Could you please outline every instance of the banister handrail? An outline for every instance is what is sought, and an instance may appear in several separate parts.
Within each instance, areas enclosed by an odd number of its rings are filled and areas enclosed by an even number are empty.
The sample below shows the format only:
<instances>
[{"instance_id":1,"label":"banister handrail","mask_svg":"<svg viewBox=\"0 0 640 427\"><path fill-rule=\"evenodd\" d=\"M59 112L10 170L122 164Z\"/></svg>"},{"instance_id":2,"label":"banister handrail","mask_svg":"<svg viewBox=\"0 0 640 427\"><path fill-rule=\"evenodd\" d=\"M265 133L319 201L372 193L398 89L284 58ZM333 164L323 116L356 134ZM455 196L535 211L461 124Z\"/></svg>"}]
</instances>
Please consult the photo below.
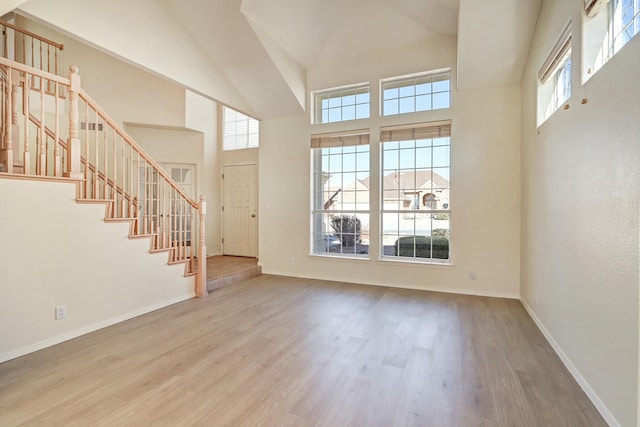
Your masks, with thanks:
<instances>
[{"instance_id":1,"label":"banister handrail","mask_svg":"<svg viewBox=\"0 0 640 427\"><path fill-rule=\"evenodd\" d=\"M128 201L132 202L135 206L136 203L135 198L127 193L122 187L117 185L113 180L105 176L105 174L101 171L87 159L83 156L81 156L81 162L101 179L105 182L124 198ZM33 114L29 114L29 120L38 128L42 127L41 121L36 118ZM55 141L56 136L54 132L46 126L44 126L44 130L45 134ZM60 138L58 138L57 144L59 144L65 151L68 147L67 142Z\"/></svg>"},{"instance_id":2,"label":"banister handrail","mask_svg":"<svg viewBox=\"0 0 640 427\"><path fill-rule=\"evenodd\" d=\"M70 86L70 79L51 73L14 61L1 57L0 58L0 66L2 66L17 70L26 73L40 77L62 84L66 86Z\"/></svg>"},{"instance_id":3,"label":"banister handrail","mask_svg":"<svg viewBox=\"0 0 640 427\"><path fill-rule=\"evenodd\" d=\"M112 220L131 220L131 236L151 237L151 251L169 251L169 264L185 262L185 274L196 275L196 295L201 297L207 294L206 285L205 202L201 195L199 202L194 201L176 182L82 87L78 67L72 66L68 78L5 58L0 57L0 111L2 118L0 161L6 165L5 172L12 173L14 165L23 175L64 177L77 179L79 183L77 198L109 203L105 217ZM95 127L89 130L90 117L96 120ZM68 129L60 133L61 119ZM82 120L79 109L80 102L85 113ZM80 120L87 124L80 133ZM59 115L68 114L68 123ZM199 269L194 268L197 259Z\"/></svg>"},{"instance_id":4,"label":"banister handrail","mask_svg":"<svg viewBox=\"0 0 640 427\"><path fill-rule=\"evenodd\" d=\"M101 118L105 120L120 137L124 139L127 143L169 183L192 207L198 209L198 203L185 193L185 191L174 183L174 181L164 169L139 145L135 141L128 133L99 106L96 101L91 98L85 90L81 89L79 93L80 98L84 100L91 108L99 114Z\"/></svg>"},{"instance_id":5,"label":"banister handrail","mask_svg":"<svg viewBox=\"0 0 640 427\"><path fill-rule=\"evenodd\" d=\"M64 50L64 45L50 40L44 37L24 29L18 27L12 24L5 21L0 20L0 25L13 29L13 30L21 33L41 41L42 42L52 45L60 50Z\"/></svg>"}]
</instances>

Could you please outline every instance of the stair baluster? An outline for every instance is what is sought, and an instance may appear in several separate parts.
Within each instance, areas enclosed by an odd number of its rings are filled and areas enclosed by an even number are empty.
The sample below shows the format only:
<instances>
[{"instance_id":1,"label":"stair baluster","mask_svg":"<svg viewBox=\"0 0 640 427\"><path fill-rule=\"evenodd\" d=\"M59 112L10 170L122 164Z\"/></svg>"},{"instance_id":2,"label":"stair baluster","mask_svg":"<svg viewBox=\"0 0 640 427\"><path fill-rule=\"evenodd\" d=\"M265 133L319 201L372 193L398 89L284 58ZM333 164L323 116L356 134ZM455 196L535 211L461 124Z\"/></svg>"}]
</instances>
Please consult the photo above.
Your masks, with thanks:
<instances>
[{"instance_id":1,"label":"stair baluster","mask_svg":"<svg viewBox=\"0 0 640 427\"><path fill-rule=\"evenodd\" d=\"M14 95L10 69L6 71L5 82L3 85L3 94L5 99L4 108L3 126L4 128L4 148L1 153L0 162L4 164L5 171L9 173L13 173L13 125L12 127L13 119L13 115L12 113L15 103L11 100Z\"/></svg>"}]
</instances>

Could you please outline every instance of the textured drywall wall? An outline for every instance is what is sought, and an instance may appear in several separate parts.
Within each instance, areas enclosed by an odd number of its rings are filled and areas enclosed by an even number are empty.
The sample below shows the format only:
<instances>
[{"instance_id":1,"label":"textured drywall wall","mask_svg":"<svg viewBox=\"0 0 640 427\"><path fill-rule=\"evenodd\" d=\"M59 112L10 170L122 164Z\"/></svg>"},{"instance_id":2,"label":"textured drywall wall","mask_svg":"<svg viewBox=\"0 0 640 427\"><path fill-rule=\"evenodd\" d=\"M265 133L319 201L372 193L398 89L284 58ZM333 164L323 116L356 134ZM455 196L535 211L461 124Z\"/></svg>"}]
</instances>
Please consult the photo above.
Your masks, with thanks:
<instances>
[{"instance_id":1,"label":"textured drywall wall","mask_svg":"<svg viewBox=\"0 0 640 427\"><path fill-rule=\"evenodd\" d=\"M637 82L640 65L640 36L631 41L582 87L581 83L581 27L582 13L579 2L544 1L522 83L523 226L522 231L522 298L572 372L611 425L637 426L638 363L639 207L640 183L640 87ZM540 128L536 129L536 73L554 44L564 25L571 17L573 30L572 43L572 95L568 102L570 108L557 110Z\"/></svg>"}]
</instances>

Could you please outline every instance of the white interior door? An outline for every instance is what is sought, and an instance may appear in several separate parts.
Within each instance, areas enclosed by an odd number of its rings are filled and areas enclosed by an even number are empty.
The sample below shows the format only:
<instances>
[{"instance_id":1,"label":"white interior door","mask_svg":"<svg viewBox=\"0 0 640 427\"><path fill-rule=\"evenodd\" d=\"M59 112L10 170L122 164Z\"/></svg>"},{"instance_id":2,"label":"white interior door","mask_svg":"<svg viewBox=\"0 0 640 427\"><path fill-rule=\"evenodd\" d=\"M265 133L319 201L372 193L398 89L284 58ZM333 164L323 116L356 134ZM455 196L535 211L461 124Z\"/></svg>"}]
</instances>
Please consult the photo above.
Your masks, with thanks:
<instances>
[{"instance_id":1,"label":"white interior door","mask_svg":"<svg viewBox=\"0 0 640 427\"><path fill-rule=\"evenodd\" d=\"M257 199L256 165L241 165L239 166L225 166L223 170L223 253L227 255L257 257Z\"/></svg>"}]
</instances>

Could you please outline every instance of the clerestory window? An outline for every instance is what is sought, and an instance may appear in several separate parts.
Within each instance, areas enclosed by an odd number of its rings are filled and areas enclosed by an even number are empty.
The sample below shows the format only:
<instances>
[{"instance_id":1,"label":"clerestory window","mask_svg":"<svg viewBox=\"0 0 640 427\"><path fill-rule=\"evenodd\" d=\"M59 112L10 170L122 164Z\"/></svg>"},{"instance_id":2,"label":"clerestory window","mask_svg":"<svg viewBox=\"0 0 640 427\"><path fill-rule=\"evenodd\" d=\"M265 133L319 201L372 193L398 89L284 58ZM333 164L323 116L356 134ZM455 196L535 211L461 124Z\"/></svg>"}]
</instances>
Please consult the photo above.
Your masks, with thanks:
<instances>
[{"instance_id":1,"label":"clerestory window","mask_svg":"<svg viewBox=\"0 0 640 427\"><path fill-rule=\"evenodd\" d=\"M583 28L583 57L584 69L582 75L584 81L588 80L594 74L640 32L640 0L585 0L585 12Z\"/></svg>"},{"instance_id":2,"label":"clerestory window","mask_svg":"<svg viewBox=\"0 0 640 427\"><path fill-rule=\"evenodd\" d=\"M572 76L571 69L572 59L571 61L572 43L571 21L569 21L563 30L560 37L552 49L549 55L541 67L538 73L539 80L538 91L538 127L543 123L557 110L568 101L571 95Z\"/></svg>"},{"instance_id":3,"label":"clerestory window","mask_svg":"<svg viewBox=\"0 0 640 427\"><path fill-rule=\"evenodd\" d=\"M259 124L258 120L225 106L223 106L223 151L251 148L259 147Z\"/></svg>"},{"instance_id":4,"label":"clerestory window","mask_svg":"<svg viewBox=\"0 0 640 427\"><path fill-rule=\"evenodd\" d=\"M451 104L451 82L450 71L443 72L432 72L381 80L382 103L381 108L383 116L387 116L408 113L441 109L450 108Z\"/></svg>"},{"instance_id":5,"label":"clerestory window","mask_svg":"<svg viewBox=\"0 0 640 427\"><path fill-rule=\"evenodd\" d=\"M370 118L370 89L368 83L354 85L315 92L313 93L314 105L314 114L312 122L316 124L320 124Z\"/></svg>"}]
</instances>

